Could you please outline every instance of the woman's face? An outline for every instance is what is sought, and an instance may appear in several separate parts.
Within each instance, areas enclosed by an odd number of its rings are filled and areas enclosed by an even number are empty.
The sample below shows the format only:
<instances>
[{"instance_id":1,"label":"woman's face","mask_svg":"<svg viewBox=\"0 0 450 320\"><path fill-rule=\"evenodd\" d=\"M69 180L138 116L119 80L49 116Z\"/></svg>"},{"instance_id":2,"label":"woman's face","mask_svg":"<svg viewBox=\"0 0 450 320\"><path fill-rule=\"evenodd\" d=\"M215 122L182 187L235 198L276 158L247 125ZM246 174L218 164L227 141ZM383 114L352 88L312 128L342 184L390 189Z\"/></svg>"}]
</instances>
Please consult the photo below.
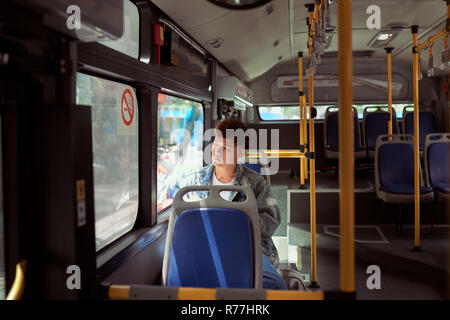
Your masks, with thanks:
<instances>
[{"instance_id":1,"label":"woman's face","mask_svg":"<svg viewBox=\"0 0 450 320\"><path fill-rule=\"evenodd\" d=\"M239 157L243 156L241 148L238 148L234 141L233 137L229 139L223 138L219 138L214 140L212 151L212 157L214 165L235 165Z\"/></svg>"},{"instance_id":2,"label":"woman's face","mask_svg":"<svg viewBox=\"0 0 450 320\"><path fill-rule=\"evenodd\" d=\"M218 138L214 140L213 145L212 151L213 165L227 165L236 163L235 158L235 147L233 139Z\"/></svg>"}]
</instances>

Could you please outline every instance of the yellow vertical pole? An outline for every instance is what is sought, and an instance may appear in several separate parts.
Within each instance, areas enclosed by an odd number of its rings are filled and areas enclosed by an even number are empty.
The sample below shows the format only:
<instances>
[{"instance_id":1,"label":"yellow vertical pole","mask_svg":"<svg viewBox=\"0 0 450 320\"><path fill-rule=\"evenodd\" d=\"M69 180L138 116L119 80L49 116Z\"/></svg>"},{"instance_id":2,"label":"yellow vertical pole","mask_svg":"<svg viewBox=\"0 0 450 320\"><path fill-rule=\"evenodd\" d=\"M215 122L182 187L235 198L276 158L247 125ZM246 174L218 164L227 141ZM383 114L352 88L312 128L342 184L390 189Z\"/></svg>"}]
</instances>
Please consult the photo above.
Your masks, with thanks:
<instances>
[{"instance_id":1,"label":"yellow vertical pole","mask_svg":"<svg viewBox=\"0 0 450 320\"><path fill-rule=\"evenodd\" d=\"M415 224L414 251L420 251L420 161L419 138L419 80L418 78L420 69L419 62L419 53L417 49L418 41L418 25L413 25L411 28L413 40L413 84L414 106L414 182L415 218Z\"/></svg>"},{"instance_id":2,"label":"yellow vertical pole","mask_svg":"<svg viewBox=\"0 0 450 320\"><path fill-rule=\"evenodd\" d=\"M385 50L387 54L387 68L388 88L388 109L389 115L388 130L388 134L391 135L393 134L393 126L392 105L392 72L391 55L393 48L391 47L387 47L389 48L385 48ZM391 140L390 136L388 140Z\"/></svg>"},{"instance_id":3,"label":"yellow vertical pole","mask_svg":"<svg viewBox=\"0 0 450 320\"><path fill-rule=\"evenodd\" d=\"M338 63L339 85L339 172L340 198L339 214L340 220L340 289L344 292L355 292L355 264L354 241L354 141L353 124L354 126L352 105L353 101L353 79L352 56L352 17L351 0L338 0Z\"/></svg>"},{"instance_id":4,"label":"yellow vertical pole","mask_svg":"<svg viewBox=\"0 0 450 320\"><path fill-rule=\"evenodd\" d=\"M302 108L303 112L303 139L305 146L304 150L305 150L306 153L308 149L307 144L308 139L307 136L307 119L306 121L307 113L307 109L306 95L303 95L303 104ZM303 162L304 175L305 179L308 179L308 163L306 158L302 158Z\"/></svg>"},{"instance_id":5,"label":"yellow vertical pole","mask_svg":"<svg viewBox=\"0 0 450 320\"><path fill-rule=\"evenodd\" d=\"M317 266L316 243L316 205L315 182L315 152L314 129L314 77L312 74L312 70L308 68L308 87L309 109L309 146L308 154L310 169L310 223L311 245L311 279L310 288L319 288L317 278ZM314 27L315 21L314 23L313 15L317 10L315 5L307 5L309 14L308 43L308 58L311 58L312 48L312 37L311 37Z\"/></svg>"},{"instance_id":6,"label":"yellow vertical pole","mask_svg":"<svg viewBox=\"0 0 450 320\"><path fill-rule=\"evenodd\" d=\"M304 120L303 113L303 102L304 102L303 98L304 94L303 89L303 52L298 52L298 67L299 73L298 71L299 77L299 108L300 118L299 124L300 146L300 151L304 153L304 134L303 130L304 130L303 124ZM304 162L303 158L300 158L300 186L304 188L305 182L305 177Z\"/></svg>"}]
</instances>

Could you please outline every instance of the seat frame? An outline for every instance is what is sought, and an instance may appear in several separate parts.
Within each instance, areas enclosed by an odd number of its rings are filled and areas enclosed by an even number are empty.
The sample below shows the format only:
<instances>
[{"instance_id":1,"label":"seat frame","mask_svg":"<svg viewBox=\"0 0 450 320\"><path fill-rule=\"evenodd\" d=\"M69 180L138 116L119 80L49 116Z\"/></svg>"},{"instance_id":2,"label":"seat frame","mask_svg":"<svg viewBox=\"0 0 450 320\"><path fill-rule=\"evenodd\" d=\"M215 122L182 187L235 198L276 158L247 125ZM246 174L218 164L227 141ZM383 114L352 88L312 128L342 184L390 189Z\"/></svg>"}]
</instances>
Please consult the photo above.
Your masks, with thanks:
<instances>
[{"instance_id":1,"label":"seat frame","mask_svg":"<svg viewBox=\"0 0 450 320\"><path fill-rule=\"evenodd\" d=\"M170 258L172 246L172 242L175 225L177 218L181 213L188 209L211 208L223 208L240 210L247 215L251 229L253 242L252 246L254 262L254 289L262 289L262 258L261 235L256 199L251 188L240 186L218 186L206 185L204 186L190 186L182 188L176 193L172 207L168 226L162 270L162 277L163 285L167 285L168 274L170 263ZM220 191L234 191L244 193L246 197L246 201L240 202L225 201L220 195ZM188 202L184 201L183 196L189 192L198 192L201 191L209 191L208 197L198 201Z\"/></svg>"}]
</instances>

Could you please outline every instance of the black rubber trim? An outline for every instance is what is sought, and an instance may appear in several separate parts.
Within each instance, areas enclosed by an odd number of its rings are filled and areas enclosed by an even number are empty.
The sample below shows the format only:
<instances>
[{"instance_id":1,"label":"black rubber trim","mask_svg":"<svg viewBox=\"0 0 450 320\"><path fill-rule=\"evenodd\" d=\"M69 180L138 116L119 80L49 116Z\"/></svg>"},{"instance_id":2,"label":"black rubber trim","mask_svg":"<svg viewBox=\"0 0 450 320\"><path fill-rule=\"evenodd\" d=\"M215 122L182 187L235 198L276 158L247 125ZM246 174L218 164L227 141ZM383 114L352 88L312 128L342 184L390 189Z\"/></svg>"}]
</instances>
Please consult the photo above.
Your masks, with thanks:
<instances>
[{"instance_id":1,"label":"black rubber trim","mask_svg":"<svg viewBox=\"0 0 450 320\"><path fill-rule=\"evenodd\" d=\"M411 28L411 32L414 34L418 33L419 27L418 25L412 25Z\"/></svg>"},{"instance_id":2,"label":"black rubber trim","mask_svg":"<svg viewBox=\"0 0 450 320\"><path fill-rule=\"evenodd\" d=\"M314 119L317 117L317 108L313 107L311 108L310 109L311 116L310 117Z\"/></svg>"},{"instance_id":3,"label":"black rubber trim","mask_svg":"<svg viewBox=\"0 0 450 320\"><path fill-rule=\"evenodd\" d=\"M337 291L324 291L324 300L356 300L356 292L346 292L335 290Z\"/></svg>"},{"instance_id":4,"label":"black rubber trim","mask_svg":"<svg viewBox=\"0 0 450 320\"><path fill-rule=\"evenodd\" d=\"M387 54L388 53L393 53L391 52L395 49L392 47L386 47L388 48L384 48Z\"/></svg>"},{"instance_id":5,"label":"black rubber trim","mask_svg":"<svg viewBox=\"0 0 450 320\"><path fill-rule=\"evenodd\" d=\"M298 52L298 57L300 57L298 58L303 57L303 52Z\"/></svg>"},{"instance_id":6,"label":"black rubber trim","mask_svg":"<svg viewBox=\"0 0 450 320\"><path fill-rule=\"evenodd\" d=\"M98 274L101 280L107 277L112 273L119 267L128 261L143 249L155 241L164 234L168 227L168 222L164 222L156 226L144 234L137 240L129 246L120 252L108 261L98 269Z\"/></svg>"},{"instance_id":7,"label":"black rubber trim","mask_svg":"<svg viewBox=\"0 0 450 320\"><path fill-rule=\"evenodd\" d=\"M309 159L316 159L316 155L315 152L307 152L305 155L306 158Z\"/></svg>"}]
</instances>

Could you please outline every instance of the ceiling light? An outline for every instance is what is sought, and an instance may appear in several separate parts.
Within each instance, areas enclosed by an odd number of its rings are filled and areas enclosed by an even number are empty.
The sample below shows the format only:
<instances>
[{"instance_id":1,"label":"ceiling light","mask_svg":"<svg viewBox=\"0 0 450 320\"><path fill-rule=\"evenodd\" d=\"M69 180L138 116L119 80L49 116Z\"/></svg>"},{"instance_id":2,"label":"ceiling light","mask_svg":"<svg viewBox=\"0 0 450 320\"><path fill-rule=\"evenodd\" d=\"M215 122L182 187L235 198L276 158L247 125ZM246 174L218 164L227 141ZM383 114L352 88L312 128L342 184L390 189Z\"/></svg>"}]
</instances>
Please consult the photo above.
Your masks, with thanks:
<instances>
[{"instance_id":1,"label":"ceiling light","mask_svg":"<svg viewBox=\"0 0 450 320\"><path fill-rule=\"evenodd\" d=\"M396 29L392 28L387 28L385 29L380 31L371 39L367 45L368 47L377 48L385 47L389 45L397 35L403 30L399 28Z\"/></svg>"},{"instance_id":2,"label":"ceiling light","mask_svg":"<svg viewBox=\"0 0 450 320\"><path fill-rule=\"evenodd\" d=\"M381 35L380 33L376 39L382 41L384 41L388 39L394 35L391 33L381 33Z\"/></svg>"},{"instance_id":3,"label":"ceiling light","mask_svg":"<svg viewBox=\"0 0 450 320\"><path fill-rule=\"evenodd\" d=\"M210 2L222 7L229 9L250 9L258 7L266 4L273 0L207 0L210 1Z\"/></svg>"}]
</instances>

